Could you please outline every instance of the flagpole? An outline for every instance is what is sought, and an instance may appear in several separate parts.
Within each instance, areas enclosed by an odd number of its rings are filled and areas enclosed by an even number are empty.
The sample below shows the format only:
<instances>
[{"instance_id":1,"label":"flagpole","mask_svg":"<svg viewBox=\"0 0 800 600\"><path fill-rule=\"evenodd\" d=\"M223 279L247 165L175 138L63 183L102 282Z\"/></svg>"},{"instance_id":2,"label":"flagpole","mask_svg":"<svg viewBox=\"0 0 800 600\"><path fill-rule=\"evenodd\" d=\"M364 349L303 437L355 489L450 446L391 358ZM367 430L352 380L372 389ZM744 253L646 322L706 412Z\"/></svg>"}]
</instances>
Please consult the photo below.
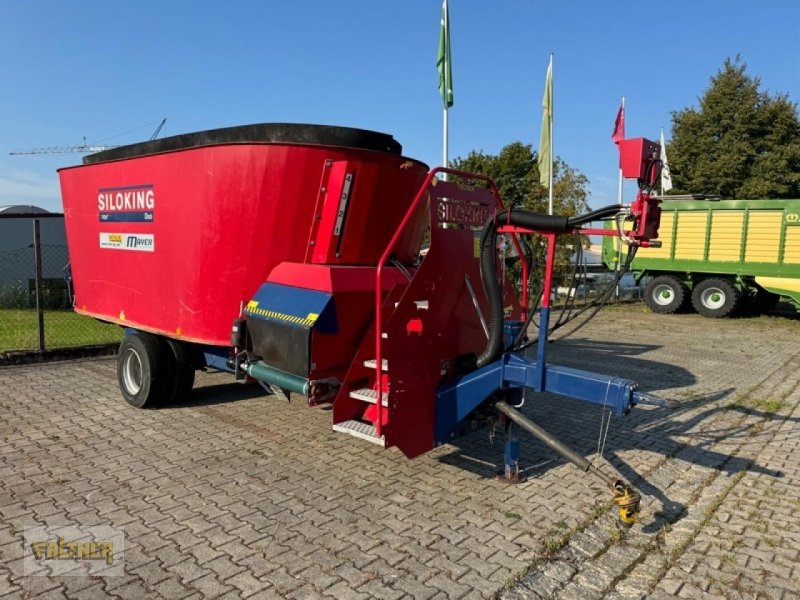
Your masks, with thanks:
<instances>
[{"instance_id":1,"label":"flagpole","mask_svg":"<svg viewBox=\"0 0 800 600\"><path fill-rule=\"evenodd\" d=\"M550 112L549 127L550 149L549 187L548 185L549 192L548 211L549 216L553 214L553 166L554 162L553 141L553 120L554 112L553 107L554 103L552 90L551 86L551 97ZM553 52L550 55L550 63L549 67L552 77L553 57Z\"/></svg>"},{"instance_id":2,"label":"flagpole","mask_svg":"<svg viewBox=\"0 0 800 600\"><path fill-rule=\"evenodd\" d=\"M449 142L449 130L448 107L446 99L444 105L443 112L443 167L448 168ZM449 34L449 13L447 4L447 0L443 0L444 11L444 31L446 32L445 41L445 53L446 61L450 61ZM450 84L447 75L449 66L445 63L445 88L444 92L446 98ZM448 173L443 173L443 180L448 181Z\"/></svg>"},{"instance_id":3,"label":"flagpole","mask_svg":"<svg viewBox=\"0 0 800 600\"><path fill-rule=\"evenodd\" d=\"M617 283L615 293L615 298L616 302L620 302L621 288L621 278L619 274L621 270L622 254L622 245L621 240L617 239L618 249L618 253L616 267L617 276L616 277ZM623 182L624 182L622 169L620 164L618 179L618 203L621 207L623 203ZM622 110L624 115L625 99L623 95L621 102Z\"/></svg>"},{"instance_id":4,"label":"flagpole","mask_svg":"<svg viewBox=\"0 0 800 600\"><path fill-rule=\"evenodd\" d=\"M661 162L661 176L660 174L661 192L662 196L673 188L670 169L668 163L666 149L666 143L663 132L663 128L661 128L660 135L660 140L661 152L660 156Z\"/></svg>"},{"instance_id":5,"label":"flagpole","mask_svg":"<svg viewBox=\"0 0 800 600\"><path fill-rule=\"evenodd\" d=\"M448 166L448 141L449 136L448 127L448 109L445 107L443 110L443 166L446 167ZM443 175L443 179L447 181L449 175L445 172Z\"/></svg>"},{"instance_id":6,"label":"flagpole","mask_svg":"<svg viewBox=\"0 0 800 600\"><path fill-rule=\"evenodd\" d=\"M618 204L622 205L623 201L623 175L621 165L619 169L618 186ZM621 104L623 112L624 112L625 102L625 98L623 95L622 99Z\"/></svg>"},{"instance_id":7,"label":"flagpole","mask_svg":"<svg viewBox=\"0 0 800 600\"><path fill-rule=\"evenodd\" d=\"M660 195L663 196L664 194L664 187L663 168L662 164L662 171L659 177L660 183ZM663 154L663 146L664 142L663 127L660 127L660 142L662 149Z\"/></svg>"}]
</instances>

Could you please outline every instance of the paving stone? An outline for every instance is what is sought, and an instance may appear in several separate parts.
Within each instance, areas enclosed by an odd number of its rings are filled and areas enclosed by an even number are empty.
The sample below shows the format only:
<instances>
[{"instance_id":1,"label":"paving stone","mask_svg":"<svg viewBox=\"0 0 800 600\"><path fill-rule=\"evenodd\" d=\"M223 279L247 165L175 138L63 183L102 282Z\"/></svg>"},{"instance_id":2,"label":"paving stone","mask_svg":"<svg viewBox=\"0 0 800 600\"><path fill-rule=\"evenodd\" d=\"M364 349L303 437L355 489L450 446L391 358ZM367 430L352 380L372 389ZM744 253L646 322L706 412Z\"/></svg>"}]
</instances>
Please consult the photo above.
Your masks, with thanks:
<instances>
[{"instance_id":1,"label":"paving stone","mask_svg":"<svg viewBox=\"0 0 800 600\"><path fill-rule=\"evenodd\" d=\"M186 585L182 584L180 578L176 576L169 576L167 579L151 587L153 590L162 597L167 599L176 598L185 598L189 596L194 592Z\"/></svg>"},{"instance_id":2,"label":"paving stone","mask_svg":"<svg viewBox=\"0 0 800 600\"><path fill-rule=\"evenodd\" d=\"M396 581L393 583L393 587L398 590L417 600L429 600L437 593L436 589L427 586L411 577L407 577Z\"/></svg>"},{"instance_id":3,"label":"paving stone","mask_svg":"<svg viewBox=\"0 0 800 600\"><path fill-rule=\"evenodd\" d=\"M273 586L274 586L278 593L285 594L294 590L301 586L303 583L289 574L285 569L277 569L264 575L263 580Z\"/></svg>"},{"instance_id":4,"label":"paving stone","mask_svg":"<svg viewBox=\"0 0 800 600\"><path fill-rule=\"evenodd\" d=\"M244 571L225 580L225 583L234 587L238 590L242 597L248 597L254 594L256 594L269 587L269 583L259 580L248 572Z\"/></svg>"},{"instance_id":5,"label":"paving stone","mask_svg":"<svg viewBox=\"0 0 800 600\"><path fill-rule=\"evenodd\" d=\"M366 593L357 591L352 589L344 582L341 582L325 590L324 594L325 596L343 600L369 600L370 596Z\"/></svg>"},{"instance_id":6,"label":"paving stone","mask_svg":"<svg viewBox=\"0 0 800 600\"><path fill-rule=\"evenodd\" d=\"M470 591L470 587L457 582L442 575L438 575L431 578L425 582L426 586L437 588L445 593L449 598L456 599L462 598L464 596Z\"/></svg>"},{"instance_id":7,"label":"paving stone","mask_svg":"<svg viewBox=\"0 0 800 600\"><path fill-rule=\"evenodd\" d=\"M222 584L216 576L216 575L210 573L202 577L189 582L189 586L195 589L205 598L216 598L224 594L232 589L229 585Z\"/></svg>"},{"instance_id":8,"label":"paving stone","mask_svg":"<svg viewBox=\"0 0 800 600\"><path fill-rule=\"evenodd\" d=\"M70 593L68 597L72 600L93 600L97 598L101 598L107 595L101 583L97 583L74 593ZM172 598L181 598L181 596L169 596Z\"/></svg>"},{"instance_id":9,"label":"paving stone","mask_svg":"<svg viewBox=\"0 0 800 600\"><path fill-rule=\"evenodd\" d=\"M170 571L178 575L183 583L189 583L207 574L207 571L197 564L194 558L190 558L169 567L169 571Z\"/></svg>"}]
</instances>

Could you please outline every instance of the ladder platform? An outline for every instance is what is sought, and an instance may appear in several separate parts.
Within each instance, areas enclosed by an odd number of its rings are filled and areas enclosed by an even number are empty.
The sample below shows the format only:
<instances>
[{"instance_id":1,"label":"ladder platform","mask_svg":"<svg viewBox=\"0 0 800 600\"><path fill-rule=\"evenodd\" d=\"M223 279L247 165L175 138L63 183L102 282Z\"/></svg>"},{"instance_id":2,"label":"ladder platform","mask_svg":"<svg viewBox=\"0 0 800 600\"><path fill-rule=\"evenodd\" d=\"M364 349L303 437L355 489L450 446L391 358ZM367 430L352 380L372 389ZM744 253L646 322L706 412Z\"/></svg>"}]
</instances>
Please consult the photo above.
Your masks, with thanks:
<instances>
[{"instance_id":1,"label":"ladder platform","mask_svg":"<svg viewBox=\"0 0 800 600\"><path fill-rule=\"evenodd\" d=\"M385 439L383 435L379 437L375 435L375 427L371 424L355 420L349 420L333 425L333 431L348 434L375 444L380 446L385 447Z\"/></svg>"},{"instance_id":2,"label":"ladder platform","mask_svg":"<svg viewBox=\"0 0 800 600\"><path fill-rule=\"evenodd\" d=\"M363 388L355 390L351 390L349 395L352 398L372 404L377 404L377 390L370 388ZM389 392L383 392L382 403L384 407L388 407L388 400Z\"/></svg>"},{"instance_id":3,"label":"ladder platform","mask_svg":"<svg viewBox=\"0 0 800 600\"><path fill-rule=\"evenodd\" d=\"M377 364L376 359L368 359L363 362L364 366L371 369L376 369ZM388 370L388 359L382 359L382 371L387 372Z\"/></svg>"}]
</instances>

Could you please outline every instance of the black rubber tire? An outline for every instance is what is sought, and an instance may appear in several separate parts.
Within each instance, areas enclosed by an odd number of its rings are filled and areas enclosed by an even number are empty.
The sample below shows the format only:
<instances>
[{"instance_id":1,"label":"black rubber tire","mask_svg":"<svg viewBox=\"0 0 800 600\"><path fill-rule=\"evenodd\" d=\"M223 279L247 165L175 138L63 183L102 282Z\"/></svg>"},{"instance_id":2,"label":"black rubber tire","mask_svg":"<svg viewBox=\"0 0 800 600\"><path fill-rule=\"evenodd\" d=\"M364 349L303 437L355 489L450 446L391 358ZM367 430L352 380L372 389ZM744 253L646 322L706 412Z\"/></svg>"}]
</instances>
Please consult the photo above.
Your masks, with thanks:
<instances>
[{"instance_id":1,"label":"black rubber tire","mask_svg":"<svg viewBox=\"0 0 800 600\"><path fill-rule=\"evenodd\" d=\"M170 383L170 378L164 369L165 348L158 337L144 332L137 332L125 336L120 345L117 358L117 376L120 389L124 399L131 405L137 408L152 408L158 405L163 400Z\"/></svg>"},{"instance_id":2,"label":"black rubber tire","mask_svg":"<svg viewBox=\"0 0 800 600\"><path fill-rule=\"evenodd\" d=\"M689 295L687 286L677 277L670 275L663 275L654 278L645 288L644 296L645 302L653 312L661 314L673 314L684 308Z\"/></svg>"},{"instance_id":3,"label":"black rubber tire","mask_svg":"<svg viewBox=\"0 0 800 600\"><path fill-rule=\"evenodd\" d=\"M164 399L164 403L186 402L190 397L195 378L195 362L191 347L183 342L167 338L165 342L166 350L164 354L164 368L171 370L170 384Z\"/></svg>"},{"instance_id":4,"label":"black rubber tire","mask_svg":"<svg viewBox=\"0 0 800 600\"><path fill-rule=\"evenodd\" d=\"M719 318L731 315L740 305L742 294L731 282L720 278L707 278L695 285L692 294L692 303L698 313L711 318Z\"/></svg>"}]
</instances>

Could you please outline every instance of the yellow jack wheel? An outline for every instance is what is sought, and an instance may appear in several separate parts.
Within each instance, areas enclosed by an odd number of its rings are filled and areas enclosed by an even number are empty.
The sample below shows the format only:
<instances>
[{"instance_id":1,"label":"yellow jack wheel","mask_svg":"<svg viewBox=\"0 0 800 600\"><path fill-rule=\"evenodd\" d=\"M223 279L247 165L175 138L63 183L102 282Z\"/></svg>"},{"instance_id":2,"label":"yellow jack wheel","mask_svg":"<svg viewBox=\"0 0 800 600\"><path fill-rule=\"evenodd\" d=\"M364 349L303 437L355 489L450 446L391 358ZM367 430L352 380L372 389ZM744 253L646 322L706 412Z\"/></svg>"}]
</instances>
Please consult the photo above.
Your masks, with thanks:
<instances>
[{"instance_id":1,"label":"yellow jack wheel","mask_svg":"<svg viewBox=\"0 0 800 600\"><path fill-rule=\"evenodd\" d=\"M631 527L638 519L640 509L641 495L621 480L615 480L612 485L612 489L614 496L614 503L618 510L618 515L621 525L627 528Z\"/></svg>"}]
</instances>

